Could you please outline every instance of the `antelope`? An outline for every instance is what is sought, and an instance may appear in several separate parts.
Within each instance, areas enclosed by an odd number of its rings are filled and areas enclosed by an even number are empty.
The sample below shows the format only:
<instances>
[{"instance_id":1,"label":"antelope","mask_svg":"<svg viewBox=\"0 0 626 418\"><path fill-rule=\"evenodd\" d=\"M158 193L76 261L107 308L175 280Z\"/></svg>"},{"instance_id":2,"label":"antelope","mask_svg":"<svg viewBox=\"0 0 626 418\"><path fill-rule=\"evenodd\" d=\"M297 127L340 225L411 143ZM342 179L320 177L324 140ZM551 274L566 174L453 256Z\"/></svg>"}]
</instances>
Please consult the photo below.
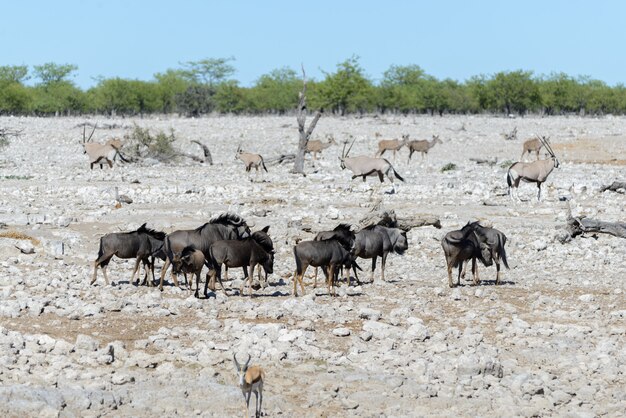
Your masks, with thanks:
<instances>
[{"instance_id":1,"label":"antelope","mask_svg":"<svg viewBox=\"0 0 626 418\"><path fill-rule=\"evenodd\" d=\"M399 180L404 182L404 178L399 175L387 159L365 156L348 157L350 151L354 143L354 139L347 152L344 153L345 149L347 143L344 143L344 147L342 151L342 156L339 157L342 170L347 168L353 173L352 180L359 177L362 177L364 183L366 181L366 177L377 174L381 183L383 183L385 174L393 186L393 193L395 193L395 186L392 174Z\"/></svg>"},{"instance_id":2,"label":"antelope","mask_svg":"<svg viewBox=\"0 0 626 418\"><path fill-rule=\"evenodd\" d=\"M494 228L481 226L478 221L475 222L469 223L460 230L463 231L467 231L468 229L472 229L481 243L486 244L491 253L492 258L496 265L496 279L495 284L499 285L500 260L508 270L509 268L505 248L507 238L505 234ZM468 261L466 260L461 277L465 277Z\"/></svg>"},{"instance_id":3,"label":"antelope","mask_svg":"<svg viewBox=\"0 0 626 418\"><path fill-rule=\"evenodd\" d=\"M336 145L337 143L334 138L333 134L329 134L325 136L328 140L327 142L323 142L320 140L309 140L306 145L305 153L312 153L313 160L317 160L317 154L334 144Z\"/></svg>"},{"instance_id":4,"label":"antelope","mask_svg":"<svg viewBox=\"0 0 626 418\"><path fill-rule=\"evenodd\" d=\"M409 156L407 161L407 165L409 163L413 153L416 152L420 152L423 159L430 149L434 147L438 143L443 144L438 135L433 135L431 141L425 140L415 140L408 142L407 146L409 149Z\"/></svg>"},{"instance_id":5,"label":"antelope","mask_svg":"<svg viewBox=\"0 0 626 418\"><path fill-rule=\"evenodd\" d=\"M88 156L90 160L90 169L93 169L94 165L99 164L102 170L104 163L108 164L111 169L113 166L113 162L118 155L119 155L122 161L129 162L120 152L122 145L122 141L116 138L108 140L105 144L90 142L95 131L97 125L95 125L88 139L86 136L86 126L84 126L83 135L83 139L80 145L83 145L84 151Z\"/></svg>"},{"instance_id":6,"label":"antelope","mask_svg":"<svg viewBox=\"0 0 626 418\"><path fill-rule=\"evenodd\" d=\"M250 173L252 167L256 168L257 177L259 172L259 167L261 166L265 172L269 172L268 171L264 163L263 157L259 154L244 152L241 148L241 146L239 146L236 152L235 159L239 159L244 163L246 172Z\"/></svg>"},{"instance_id":7,"label":"antelope","mask_svg":"<svg viewBox=\"0 0 626 418\"><path fill-rule=\"evenodd\" d=\"M471 228L467 228L465 231L459 230L448 232L442 239L442 246L446 260L448 276L449 287L455 287L452 278L452 271L454 267L458 267L458 274L457 285L460 285L460 279L463 268L463 264L467 259L472 261L473 284L477 285L480 281L478 275L476 259L478 259L486 266L490 266L493 262L490 248L484 243L480 241L475 231Z\"/></svg>"},{"instance_id":8,"label":"antelope","mask_svg":"<svg viewBox=\"0 0 626 418\"><path fill-rule=\"evenodd\" d=\"M244 397L246 418L249 417L249 404L252 392L253 394L254 391L256 400L255 417L259 418L261 415L262 403L263 397L262 392L265 375L264 371L259 365L248 366L251 358L249 354L247 360L243 367L237 361L235 353L233 353L233 358L238 376L238 383Z\"/></svg>"},{"instance_id":9,"label":"antelope","mask_svg":"<svg viewBox=\"0 0 626 418\"><path fill-rule=\"evenodd\" d=\"M513 198L511 188L517 189L521 181L532 183L536 183L538 188L537 200L540 201L541 189L541 185L547 178L554 168L558 168L560 163L550 145L544 138L537 136L550 155L550 159L538 160L529 163L521 162L516 162L509 167L507 174L508 194ZM515 195L519 201L516 190Z\"/></svg>"},{"instance_id":10,"label":"antelope","mask_svg":"<svg viewBox=\"0 0 626 418\"><path fill-rule=\"evenodd\" d=\"M549 138L546 136L541 137L537 136L537 138L531 138L524 142L523 147L523 151L520 160L522 160L527 152L530 155L533 150L536 154L536 160L540 159L539 158L540 149L544 146L541 140L547 142Z\"/></svg>"},{"instance_id":11,"label":"antelope","mask_svg":"<svg viewBox=\"0 0 626 418\"><path fill-rule=\"evenodd\" d=\"M393 159L395 163L396 154L399 150L409 142L409 134L402 134L402 141L397 139L387 140L380 140L378 143L378 150L375 155L375 157L380 157L387 151L393 151ZM378 136L381 135L377 133Z\"/></svg>"}]
</instances>

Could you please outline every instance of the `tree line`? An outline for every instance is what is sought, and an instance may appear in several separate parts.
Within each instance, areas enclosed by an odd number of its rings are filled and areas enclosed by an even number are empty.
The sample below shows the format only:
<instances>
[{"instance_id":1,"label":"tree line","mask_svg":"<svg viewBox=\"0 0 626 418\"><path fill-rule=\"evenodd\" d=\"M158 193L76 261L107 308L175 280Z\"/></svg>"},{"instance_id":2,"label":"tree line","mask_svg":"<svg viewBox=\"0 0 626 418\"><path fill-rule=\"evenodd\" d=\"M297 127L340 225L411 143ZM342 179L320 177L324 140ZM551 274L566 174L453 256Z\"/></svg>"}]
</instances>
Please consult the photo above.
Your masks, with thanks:
<instances>
[{"instance_id":1,"label":"tree line","mask_svg":"<svg viewBox=\"0 0 626 418\"><path fill-rule=\"evenodd\" d=\"M170 69L154 75L153 80L147 81L118 78L100 78L94 87L85 90L78 88L72 80L78 70L77 65L49 63L29 67L24 65L0 66L0 115L76 115L85 114L134 115L175 113L188 116L196 116L212 113L235 114L283 114L295 111L302 82L298 73L290 68L280 68L260 76L251 87L243 87L234 77L233 58L210 58L180 64L180 68ZM438 115L491 113L523 115L529 113L548 115L570 114L585 115L626 114L626 87L621 84L610 86L602 81L583 76L574 77L561 72L536 76L531 70L504 71L489 75L477 75L463 82L450 79L441 80L428 74L419 65L391 66L376 83L366 75L357 57L353 56L338 64L334 72L324 72L322 81L309 80L307 90L308 108L342 115L371 113L424 114Z\"/></svg>"}]
</instances>

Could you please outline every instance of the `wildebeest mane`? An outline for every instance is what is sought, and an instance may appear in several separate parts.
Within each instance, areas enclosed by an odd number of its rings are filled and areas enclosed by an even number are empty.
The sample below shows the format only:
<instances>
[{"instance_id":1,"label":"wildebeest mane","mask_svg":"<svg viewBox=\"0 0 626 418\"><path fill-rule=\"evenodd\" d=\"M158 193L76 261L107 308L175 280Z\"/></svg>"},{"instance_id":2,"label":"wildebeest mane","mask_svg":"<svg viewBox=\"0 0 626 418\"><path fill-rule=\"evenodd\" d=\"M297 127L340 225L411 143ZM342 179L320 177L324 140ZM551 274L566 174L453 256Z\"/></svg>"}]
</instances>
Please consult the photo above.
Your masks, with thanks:
<instances>
[{"instance_id":1,"label":"wildebeest mane","mask_svg":"<svg viewBox=\"0 0 626 418\"><path fill-rule=\"evenodd\" d=\"M352 227L350 224L344 223L340 223L332 230L334 231L338 231L343 230L350 231Z\"/></svg>"},{"instance_id":2,"label":"wildebeest mane","mask_svg":"<svg viewBox=\"0 0 626 418\"><path fill-rule=\"evenodd\" d=\"M273 243L271 239L268 234L262 231L255 231L255 232L251 234L251 239L252 239L258 244L267 252L269 253L274 251Z\"/></svg>"},{"instance_id":3,"label":"wildebeest mane","mask_svg":"<svg viewBox=\"0 0 626 418\"><path fill-rule=\"evenodd\" d=\"M132 232L140 233L144 233L149 235L159 240L164 240L166 235L165 233L161 231L157 231L146 227L147 223L142 224L137 230Z\"/></svg>"},{"instance_id":4,"label":"wildebeest mane","mask_svg":"<svg viewBox=\"0 0 626 418\"><path fill-rule=\"evenodd\" d=\"M236 214L228 212L226 212L214 216L206 223L195 229L195 231L199 231L203 229L206 225L211 224L217 224L230 225L237 226L246 225L245 220L240 216Z\"/></svg>"}]
</instances>

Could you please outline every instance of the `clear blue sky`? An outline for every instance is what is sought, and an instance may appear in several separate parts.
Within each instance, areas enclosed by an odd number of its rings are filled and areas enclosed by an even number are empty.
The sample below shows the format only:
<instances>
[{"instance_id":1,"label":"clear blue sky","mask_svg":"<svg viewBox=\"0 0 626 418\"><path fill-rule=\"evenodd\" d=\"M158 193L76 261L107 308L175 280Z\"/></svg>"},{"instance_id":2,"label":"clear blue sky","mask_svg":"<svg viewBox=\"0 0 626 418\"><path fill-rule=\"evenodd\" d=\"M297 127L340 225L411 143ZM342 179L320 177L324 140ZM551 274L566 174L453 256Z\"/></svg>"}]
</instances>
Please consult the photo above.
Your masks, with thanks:
<instances>
[{"instance_id":1,"label":"clear blue sky","mask_svg":"<svg viewBox=\"0 0 626 418\"><path fill-rule=\"evenodd\" d=\"M377 82L390 65L419 64L429 75L463 81L474 75L521 69L541 74L561 71L573 76L588 75L612 85L626 82L626 1L535 0L497 1L406 0L316 1L227 0L221 1L55 0L0 0L3 19L0 28L0 65L34 65L48 62L76 64L79 68L74 81L82 88L93 86L97 76L152 80L154 74L170 68L181 68L179 63L207 58L234 57L235 78L248 87L260 76L284 65L298 70L302 62L311 78L323 79L322 71L333 72L338 63L356 54L368 77Z\"/></svg>"}]
</instances>

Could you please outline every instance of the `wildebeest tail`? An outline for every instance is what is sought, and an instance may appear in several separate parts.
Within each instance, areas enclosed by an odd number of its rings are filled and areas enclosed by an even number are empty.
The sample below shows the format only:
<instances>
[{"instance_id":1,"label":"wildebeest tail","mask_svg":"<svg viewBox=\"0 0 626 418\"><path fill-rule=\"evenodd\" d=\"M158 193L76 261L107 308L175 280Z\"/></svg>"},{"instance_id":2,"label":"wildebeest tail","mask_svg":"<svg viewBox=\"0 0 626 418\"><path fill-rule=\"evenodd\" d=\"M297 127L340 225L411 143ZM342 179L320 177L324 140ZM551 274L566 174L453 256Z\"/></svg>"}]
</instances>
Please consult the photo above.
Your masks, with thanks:
<instances>
[{"instance_id":1,"label":"wildebeest tail","mask_svg":"<svg viewBox=\"0 0 626 418\"><path fill-rule=\"evenodd\" d=\"M498 243L500 255L503 263L506 268L509 269L509 267L507 259L505 247L506 241L506 237L500 237L499 239L499 243Z\"/></svg>"},{"instance_id":2,"label":"wildebeest tail","mask_svg":"<svg viewBox=\"0 0 626 418\"><path fill-rule=\"evenodd\" d=\"M269 172L268 171L264 162L264 160L261 156L261 162L262 166L265 171L265 172Z\"/></svg>"},{"instance_id":3,"label":"wildebeest tail","mask_svg":"<svg viewBox=\"0 0 626 418\"><path fill-rule=\"evenodd\" d=\"M302 264L297 252L297 246L294 246L293 253L294 251L294 256L296 264L296 272L297 274L301 274L302 272Z\"/></svg>"}]
</instances>

